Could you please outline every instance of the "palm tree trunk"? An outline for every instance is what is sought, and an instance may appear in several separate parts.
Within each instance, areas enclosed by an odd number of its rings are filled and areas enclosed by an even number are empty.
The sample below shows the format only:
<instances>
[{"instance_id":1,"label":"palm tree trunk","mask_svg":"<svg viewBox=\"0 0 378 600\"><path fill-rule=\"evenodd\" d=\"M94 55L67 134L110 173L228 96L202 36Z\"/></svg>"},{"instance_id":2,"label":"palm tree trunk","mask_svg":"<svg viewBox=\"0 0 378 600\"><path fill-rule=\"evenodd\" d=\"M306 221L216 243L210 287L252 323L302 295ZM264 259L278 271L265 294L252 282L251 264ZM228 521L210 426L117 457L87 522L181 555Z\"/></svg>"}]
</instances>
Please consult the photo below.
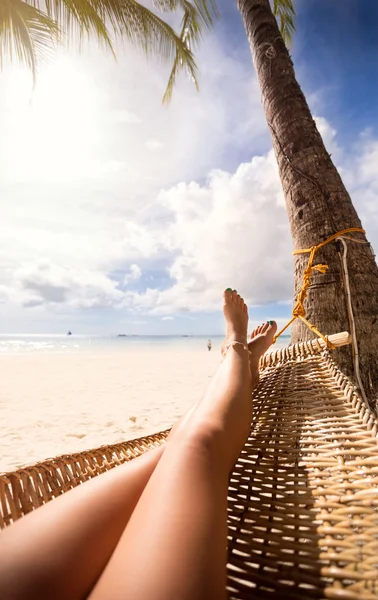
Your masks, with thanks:
<instances>
[{"instance_id":1,"label":"palm tree trunk","mask_svg":"<svg viewBox=\"0 0 378 600\"><path fill-rule=\"evenodd\" d=\"M262 99L267 120L270 129L284 192L293 241L294 249L308 248L319 243L340 230L351 227L361 227L361 223L347 191L323 143L304 96L296 80L292 62L281 36L268 0L236 0L243 18L262 92ZM371 405L376 406L378 394L378 269L371 247L362 233L352 236L366 243L358 243L347 240L347 258L352 306L354 315L361 376L364 389ZM344 270L342 266L343 244L339 240L326 246L317 252L314 263L324 263L330 266L325 276L319 273L314 274L305 305L308 319L325 335L345 330L351 331L351 319L348 313ZM357 383L353 360L355 349L350 346L333 352L334 358L342 370ZM303 272L308 260L308 254L296 255L294 261L295 283L295 299L301 289ZM292 342L315 337L312 333L298 318L292 328Z\"/></svg>"}]
</instances>

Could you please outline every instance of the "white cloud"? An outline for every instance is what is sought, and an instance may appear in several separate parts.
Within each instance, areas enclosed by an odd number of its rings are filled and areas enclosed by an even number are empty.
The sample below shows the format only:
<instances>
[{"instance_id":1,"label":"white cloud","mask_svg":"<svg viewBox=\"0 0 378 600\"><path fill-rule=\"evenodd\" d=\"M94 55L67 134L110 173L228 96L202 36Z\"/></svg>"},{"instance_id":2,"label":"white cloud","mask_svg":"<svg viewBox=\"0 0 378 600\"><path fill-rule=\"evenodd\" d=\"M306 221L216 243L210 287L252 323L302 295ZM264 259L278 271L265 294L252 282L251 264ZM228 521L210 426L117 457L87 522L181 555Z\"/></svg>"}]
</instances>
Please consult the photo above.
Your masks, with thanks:
<instances>
[{"instance_id":1,"label":"white cloud","mask_svg":"<svg viewBox=\"0 0 378 600\"><path fill-rule=\"evenodd\" d=\"M144 210L132 222L119 210L108 210L89 203L79 209L69 202L61 211L49 212L48 204L41 204L46 222L38 220L39 234L21 223L27 204L14 205L8 213L8 228L4 231L0 289L0 302L23 306L35 310L51 306L55 312L62 309L103 308L124 309L161 315L164 321L174 320L172 313L201 312L219 308L221 291L230 285L241 291L250 304L263 304L279 300L290 302L292 294L292 261L289 228L274 156L272 151L263 156L255 156L250 162L241 164L233 173L213 169L205 183L181 183L161 191L154 201L154 219L147 219ZM378 241L378 176L374 167L378 149L378 141L364 135L361 139L359 157L351 157L341 148L339 155L343 159L339 166L373 244ZM161 290L158 283L143 292L122 291L110 273L126 261L130 265L122 280L124 285L141 279L142 267L134 260L143 261L148 266L153 261L165 264L172 283ZM324 120L322 134L337 143L336 135ZM43 254L49 254L49 259L43 259ZM58 226L64 226L64 234Z\"/></svg>"},{"instance_id":2,"label":"white cloud","mask_svg":"<svg viewBox=\"0 0 378 600\"><path fill-rule=\"evenodd\" d=\"M0 311L5 315L14 314L17 327L21 319L28 321L39 311L46 310L46 321L61 312L89 307L147 307L159 293L158 288L140 295L118 288L117 272L124 274L128 265L136 264L142 269L153 261L167 266L171 252L181 252L164 234L167 218L174 219L174 212L156 200L162 188L169 189L179 181L202 180L214 166L225 165L247 140L259 144L266 134L256 79L250 64L250 77L246 77L244 65L225 51L213 35L205 41L198 59L201 64L201 92L197 93L193 85L182 76L169 109L160 105L170 69L157 63L152 65L131 48L117 50L117 63L94 46L79 58L65 51L59 52L49 66L39 72L36 90L32 96L30 76L22 70L9 69L1 75L0 126L5 143L0 145ZM127 274L137 282L137 271Z\"/></svg>"},{"instance_id":3,"label":"white cloud","mask_svg":"<svg viewBox=\"0 0 378 600\"><path fill-rule=\"evenodd\" d=\"M156 139L150 139L145 142L145 146L148 150L152 151L156 151L160 150L164 148L164 144L160 141Z\"/></svg>"},{"instance_id":4,"label":"white cloud","mask_svg":"<svg viewBox=\"0 0 378 600\"><path fill-rule=\"evenodd\" d=\"M329 148L330 144L334 143L337 132L325 118L320 116L314 116L315 121L319 132L327 148Z\"/></svg>"},{"instance_id":5,"label":"white cloud","mask_svg":"<svg viewBox=\"0 0 378 600\"><path fill-rule=\"evenodd\" d=\"M117 282L109 278L106 274L96 271L91 271L87 269L75 268L53 264L48 261L37 263L31 263L15 271L12 283L13 299L27 307L33 307L41 305L59 305L72 308L96 308L115 307L123 301L123 294L118 288Z\"/></svg>"},{"instance_id":6,"label":"white cloud","mask_svg":"<svg viewBox=\"0 0 378 600\"><path fill-rule=\"evenodd\" d=\"M165 316L161 318L161 320L166 321L172 321L176 319L172 316Z\"/></svg>"},{"instance_id":7,"label":"white cloud","mask_svg":"<svg viewBox=\"0 0 378 600\"><path fill-rule=\"evenodd\" d=\"M292 249L287 217L273 152L257 154L270 143L260 103L260 92L251 68L224 51L215 36L207 39L198 58L202 73L200 94L182 77L170 108L160 106L168 71L158 65L152 67L132 50L120 54L117 65L94 49L79 61L63 54L44 74L41 70L32 103L22 74L5 73L0 98L0 127L5 141L0 147L0 313L28 320L44 311L46 320L68 311L99 308L158 314L165 321L173 320L173 314L208 311L219 307L221 290L230 285L240 290L251 304L292 300ZM374 245L378 240L378 141L365 131L353 152L340 146L335 129L321 116L315 118L326 145L337 163ZM150 289L143 289L143 281L150 281Z\"/></svg>"},{"instance_id":8,"label":"white cloud","mask_svg":"<svg viewBox=\"0 0 378 600\"><path fill-rule=\"evenodd\" d=\"M34 224L23 224L22 217L28 209L25 201L7 208L8 227L4 230L0 290L0 302L27 307L34 310L51 306L55 312L62 309L103 308L124 309L161 315L164 321L174 320L172 313L201 312L219 308L221 290L230 285L241 291L250 304L263 304L279 300L290 302L292 294L292 261L289 228L274 156L272 151L263 156L255 156L250 162L241 164L233 173L213 169L205 183L181 183L161 191L154 201L153 219L145 219L150 212L135 213L135 220L129 220L119 205L108 210L90 203L80 207L68 202L61 211L49 212L48 202L41 204L45 221L38 220L38 236ZM378 241L378 175L375 170L378 141L365 135L361 137L358 157L351 157L340 147L340 168L373 244ZM141 279L142 268L135 260L148 266L153 261L165 264L171 278L171 285L159 289L159 282L143 292L122 291L110 273L126 261L130 265L122 280L124 285ZM321 133L336 144L336 135L324 119Z\"/></svg>"},{"instance_id":9,"label":"white cloud","mask_svg":"<svg viewBox=\"0 0 378 600\"><path fill-rule=\"evenodd\" d=\"M140 267L136 264L132 264L130 267L129 273L125 275L124 280L124 285L127 285L130 281L134 281L139 279L142 275L142 271Z\"/></svg>"},{"instance_id":10,"label":"white cloud","mask_svg":"<svg viewBox=\"0 0 378 600\"><path fill-rule=\"evenodd\" d=\"M141 123L142 123L142 119L136 114L125 109L121 110L114 111L114 112L112 116L114 121L117 123L121 123L137 125Z\"/></svg>"},{"instance_id":11,"label":"white cloud","mask_svg":"<svg viewBox=\"0 0 378 600\"><path fill-rule=\"evenodd\" d=\"M360 138L358 146L359 152L357 157L348 159L342 169L342 175L352 198L357 211L362 221L362 225L366 229L368 238L376 250L378 250L378 171L377 167L378 163L378 141L363 133Z\"/></svg>"},{"instance_id":12,"label":"white cloud","mask_svg":"<svg viewBox=\"0 0 378 600\"><path fill-rule=\"evenodd\" d=\"M275 159L272 151L263 157L254 157L251 162L240 165L236 172L232 174L218 170L212 172L206 184L202 186L194 182L187 184L181 183L171 189L161 192L158 198L160 205L169 211L169 224L165 227L162 242L176 257L170 267L170 275L174 282L171 287L163 291L148 289L146 293L134 296L133 300L137 306L144 309L148 308L155 314L188 310L203 311L219 308L221 290L229 286L239 289L252 305L290 299L292 292L291 241Z\"/></svg>"},{"instance_id":13,"label":"white cloud","mask_svg":"<svg viewBox=\"0 0 378 600\"><path fill-rule=\"evenodd\" d=\"M319 116L315 116L314 119L316 123L317 127L325 145L327 150L330 154L334 163L338 164L338 163L342 162L344 155L343 149L339 145L337 141L337 132L327 120L323 117Z\"/></svg>"}]
</instances>

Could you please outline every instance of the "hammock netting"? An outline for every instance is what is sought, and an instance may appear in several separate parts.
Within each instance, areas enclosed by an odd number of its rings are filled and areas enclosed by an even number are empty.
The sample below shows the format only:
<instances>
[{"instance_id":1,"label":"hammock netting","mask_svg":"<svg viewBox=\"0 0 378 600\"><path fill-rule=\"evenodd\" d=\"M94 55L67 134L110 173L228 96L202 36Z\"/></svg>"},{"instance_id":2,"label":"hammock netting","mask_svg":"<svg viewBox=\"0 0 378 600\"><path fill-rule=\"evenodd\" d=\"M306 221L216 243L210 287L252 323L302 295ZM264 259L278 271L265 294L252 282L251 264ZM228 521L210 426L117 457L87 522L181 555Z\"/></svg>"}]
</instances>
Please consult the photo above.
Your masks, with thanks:
<instances>
[{"instance_id":1,"label":"hammock netting","mask_svg":"<svg viewBox=\"0 0 378 600\"><path fill-rule=\"evenodd\" d=\"M366 406L351 383L339 370L323 346L315 340L273 352L262 359L261 381L253 396L254 410L250 436L243 449L230 479L228 513L228 590L230 599L253 599L270 598L305 600L315 598L354 600L378 600L378 451L377 442L378 422ZM0 476L0 527L5 527L22 516L79 484L164 442L168 431L123 443L56 458Z\"/></svg>"}]
</instances>

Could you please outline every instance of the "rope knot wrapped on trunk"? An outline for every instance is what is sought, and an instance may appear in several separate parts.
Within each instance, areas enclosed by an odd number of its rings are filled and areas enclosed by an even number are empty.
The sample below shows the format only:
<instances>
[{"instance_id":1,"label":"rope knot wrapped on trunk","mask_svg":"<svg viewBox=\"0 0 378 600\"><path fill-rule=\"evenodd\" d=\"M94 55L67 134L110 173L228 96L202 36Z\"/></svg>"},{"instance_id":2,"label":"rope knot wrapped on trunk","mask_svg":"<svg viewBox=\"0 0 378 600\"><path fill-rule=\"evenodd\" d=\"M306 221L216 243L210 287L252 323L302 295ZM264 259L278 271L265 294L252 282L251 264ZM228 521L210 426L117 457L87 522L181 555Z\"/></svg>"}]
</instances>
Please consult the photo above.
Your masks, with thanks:
<instances>
[{"instance_id":1,"label":"rope knot wrapped on trunk","mask_svg":"<svg viewBox=\"0 0 378 600\"><path fill-rule=\"evenodd\" d=\"M297 318L306 316L306 312L303 304L305 299L307 295L308 288L310 287L310 279L313 271L318 271L323 274L325 274L328 268L328 265L322 264L317 265L309 266L305 269L304 274L304 279L302 288L300 292L296 303L293 309L292 314ZM317 247L313 247L314 249Z\"/></svg>"},{"instance_id":2,"label":"rope knot wrapped on trunk","mask_svg":"<svg viewBox=\"0 0 378 600\"><path fill-rule=\"evenodd\" d=\"M310 284L311 275L315 271L325 274L328 269L328 265L322 264L312 265L317 250L347 233L357 232L361 233L365 233L365 230L361 228L348 228L338 232L319 244L307 249L295 250L292 255L304 253L308 253L310 254L307 266L303 275L303 283L301 291L299 292L297 300L292 312L292 317L288 323L277 333L273 340L273 342L298 318L302 320L307 326L311 330L326 343L327 347L333 350L335 347L329 340L327 336L323 335L319 330L306 319L306 311L304 306L304 302L306 298Z\"/></svg>"}]
</instances>

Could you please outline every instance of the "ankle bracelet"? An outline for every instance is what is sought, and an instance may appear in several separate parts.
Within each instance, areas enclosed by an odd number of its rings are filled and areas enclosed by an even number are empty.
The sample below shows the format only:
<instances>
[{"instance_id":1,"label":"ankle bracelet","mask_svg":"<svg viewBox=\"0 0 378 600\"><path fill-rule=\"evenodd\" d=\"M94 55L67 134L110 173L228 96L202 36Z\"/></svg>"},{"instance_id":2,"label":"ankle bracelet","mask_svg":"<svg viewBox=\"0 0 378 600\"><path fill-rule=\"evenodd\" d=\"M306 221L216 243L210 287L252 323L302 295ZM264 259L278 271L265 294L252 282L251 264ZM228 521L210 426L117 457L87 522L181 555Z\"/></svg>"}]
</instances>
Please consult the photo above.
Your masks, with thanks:
<instances>
[{"instance_id":1,"label":"ankle bracelet","mask_svg":"<svg viewBox=\"0 0 378 600\"><path fill-rule=\"evenodd\" d=\"M235 346L238 345L242 346L242 348L250 354L250 352L247 345L242 343L243 342L236 341L234 341L227 344L222 348L222 352L221 353L224 359L227 353L230 348Z\"/></svg>"}]
</instances>

